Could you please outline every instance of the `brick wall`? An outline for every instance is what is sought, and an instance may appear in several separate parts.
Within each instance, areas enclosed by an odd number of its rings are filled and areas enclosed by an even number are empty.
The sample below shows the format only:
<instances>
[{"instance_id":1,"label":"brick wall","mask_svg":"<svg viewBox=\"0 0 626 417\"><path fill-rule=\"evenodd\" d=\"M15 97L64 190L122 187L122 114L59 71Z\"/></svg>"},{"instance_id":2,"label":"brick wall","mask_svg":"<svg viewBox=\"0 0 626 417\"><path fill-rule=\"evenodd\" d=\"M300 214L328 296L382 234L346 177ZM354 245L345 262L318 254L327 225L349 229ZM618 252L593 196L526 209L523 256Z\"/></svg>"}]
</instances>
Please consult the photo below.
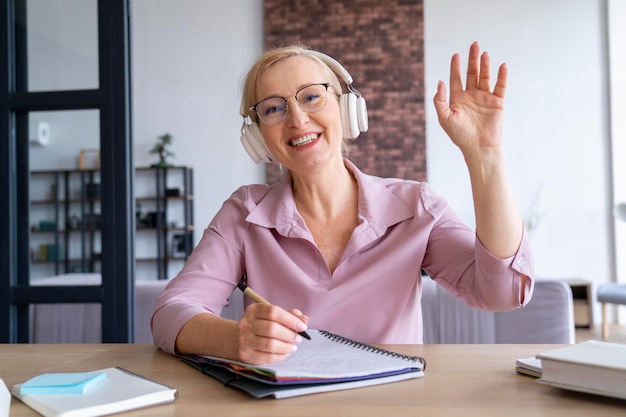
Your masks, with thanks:
<instances>
[{"instance_id":1,"label":"brick wall","mask_svg":"<svg viewBox=\"0 0 626 417\"><path fill-rule=\"evenodd\" d=\"M334 57L347 69L354 79L353 84L367 100L369 120L369 129L353 142L351 158L364 172L379 176L426 180L423 42L423 4L421 0L264 0L265 22L265 46L269 49L281 45L302 43ZM268 165L267 178L268 183L274 182L279 176L276 166Z\"/></svg>"}]
</instances>

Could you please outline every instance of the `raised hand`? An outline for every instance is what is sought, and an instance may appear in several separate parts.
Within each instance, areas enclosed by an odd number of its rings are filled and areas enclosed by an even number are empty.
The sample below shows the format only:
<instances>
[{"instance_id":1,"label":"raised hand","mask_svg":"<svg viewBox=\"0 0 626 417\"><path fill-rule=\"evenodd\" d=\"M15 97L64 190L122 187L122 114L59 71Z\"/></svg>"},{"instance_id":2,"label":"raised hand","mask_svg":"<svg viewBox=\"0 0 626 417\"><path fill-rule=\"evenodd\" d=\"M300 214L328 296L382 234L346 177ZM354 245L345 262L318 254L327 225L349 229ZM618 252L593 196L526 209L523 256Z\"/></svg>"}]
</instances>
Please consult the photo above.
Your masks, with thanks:
<instances>
[{"instance_id":1,"label":"raised hand","mask_svg":"<svg viewBox=\"0 0 626 417\"><path fill-rule=\"evenodd\" d=\"M507 68L505 64L500 65L494 89L491 92L490 58L487 52L480 53L480 47L476 41L470 47L466 80L464 90L461 75L461 59L459 54L454 54L451 61L450 78L450 98L449 105L446 99L446 87L444 82L440 81L434 99L434 103L440 124L451 139L461 150L467 159L477 152L481 153L494 147L499 148L501 144L504 107L504 101L507 79Z\"/></svg>"}]
</instances>

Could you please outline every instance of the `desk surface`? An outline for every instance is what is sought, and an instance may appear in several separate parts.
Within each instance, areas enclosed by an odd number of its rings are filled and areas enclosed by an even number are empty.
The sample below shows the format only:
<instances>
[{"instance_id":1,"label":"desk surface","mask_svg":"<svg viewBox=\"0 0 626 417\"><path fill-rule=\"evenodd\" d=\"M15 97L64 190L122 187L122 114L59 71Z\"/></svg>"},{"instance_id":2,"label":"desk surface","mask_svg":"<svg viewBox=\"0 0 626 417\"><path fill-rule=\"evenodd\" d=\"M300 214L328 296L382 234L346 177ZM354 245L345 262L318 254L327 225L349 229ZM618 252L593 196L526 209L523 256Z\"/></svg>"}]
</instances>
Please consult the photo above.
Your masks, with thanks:
<instances>
[{"instance_id":1,"label":"desk surface","mask_svg":"<svg viewBox=\"0 0 626 417\"><path fill-rule=\"evenodd\" d=\"M256 400L237 390L224 387L218 382L172 356L159 351L150 345L123 344L75 345L16 345L0 344L0 376L9 388L43 372L84 371L116 366L120 366L178 389L180 395L174 403L128 412L127 416L256 416L289 417L348 416L404 416L408 415L441 416L544 416L609 416L622 415L626 410L626 401L561 390L539 384L532 378L516 374L514 370L515 360L558 347L554 345L393 345L385 347L396 351L425 357L428 363L425 377L385 385L278 400L270 399ZM33 416L39 415L13 397L10 412L10 417Z\"/></svg>"}]
</instances>

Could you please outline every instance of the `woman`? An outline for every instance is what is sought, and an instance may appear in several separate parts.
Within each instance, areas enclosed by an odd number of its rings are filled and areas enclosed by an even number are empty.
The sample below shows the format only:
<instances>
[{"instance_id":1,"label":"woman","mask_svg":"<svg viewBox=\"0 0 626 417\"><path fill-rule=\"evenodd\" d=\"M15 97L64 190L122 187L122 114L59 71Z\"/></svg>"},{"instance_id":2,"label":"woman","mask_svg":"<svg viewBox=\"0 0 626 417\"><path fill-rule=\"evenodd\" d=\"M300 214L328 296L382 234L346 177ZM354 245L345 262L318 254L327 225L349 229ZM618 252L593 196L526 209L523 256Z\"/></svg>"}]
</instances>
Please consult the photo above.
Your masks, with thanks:
<instances>
[{"instance_id":1,"label":"woman","mask_svg":"<svg viewBox=\"0 0 626 417\"><path fill-rule=\"evenodd\" d=\"M421 268L450 292L474 307L496 311L510 310L526 305L532 294L532 253L505 177L501 140L504 98L507 76L506 65L500 66L493 92L490 86L489 56L475 43L470 47L466 86L462 85L459 54L452 57L450 80L450 103L446 99L446 84L439 82L434 103L441 125L463 154L470 173L476 217L476 231L463 224L445 201L423 183L365 175L343 156L346 111L338 77L319 53L298 47L287 47L267 52L249 72L245 79L242 112L252 120L252 132L244 130L244 136L252 134L286 172L283 179L273 186L255 185L241 187L223 204L179 275L171 281L159 299L151 322L156 346L170 353L202 354L231 358L251 363L270 363L282 360L303 341L299 334L308 327L327 330L367 343L422 343L421 292ZM275 304L250 303L238 323L218 316L244 275L250 287Z\"/></svg>"}]
</instances>

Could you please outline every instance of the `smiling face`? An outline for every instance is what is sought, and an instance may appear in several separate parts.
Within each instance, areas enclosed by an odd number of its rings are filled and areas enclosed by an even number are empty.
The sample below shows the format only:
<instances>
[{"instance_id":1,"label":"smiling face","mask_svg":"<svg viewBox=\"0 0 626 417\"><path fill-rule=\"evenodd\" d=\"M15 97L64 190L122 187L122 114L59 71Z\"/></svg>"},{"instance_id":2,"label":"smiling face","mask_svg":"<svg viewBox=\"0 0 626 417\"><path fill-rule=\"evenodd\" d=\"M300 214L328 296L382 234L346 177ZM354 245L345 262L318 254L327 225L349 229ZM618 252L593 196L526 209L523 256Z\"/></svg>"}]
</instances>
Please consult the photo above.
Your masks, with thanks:
<instances>
[{"instance_id":1,"label":"smiling face","mask_svg":"<svg viewBox=\"0 0 626 417\"><path fill-rule=\"evenodd\" d=\"M318 62L306 56L292 56L274 64L259 77L256 93L256 102L272 97L286 97L288 109L285 120L275 125L268 125L259 120L259 127L270 151L280 163L294 174L310 172L338 161L342 164L342 129L339 104L334 87L329 86L326 106L321 110L311 113L304 112L293 96L304 87L313 84L331 82L325 74Z\"/></svg>"}]
</instances>

